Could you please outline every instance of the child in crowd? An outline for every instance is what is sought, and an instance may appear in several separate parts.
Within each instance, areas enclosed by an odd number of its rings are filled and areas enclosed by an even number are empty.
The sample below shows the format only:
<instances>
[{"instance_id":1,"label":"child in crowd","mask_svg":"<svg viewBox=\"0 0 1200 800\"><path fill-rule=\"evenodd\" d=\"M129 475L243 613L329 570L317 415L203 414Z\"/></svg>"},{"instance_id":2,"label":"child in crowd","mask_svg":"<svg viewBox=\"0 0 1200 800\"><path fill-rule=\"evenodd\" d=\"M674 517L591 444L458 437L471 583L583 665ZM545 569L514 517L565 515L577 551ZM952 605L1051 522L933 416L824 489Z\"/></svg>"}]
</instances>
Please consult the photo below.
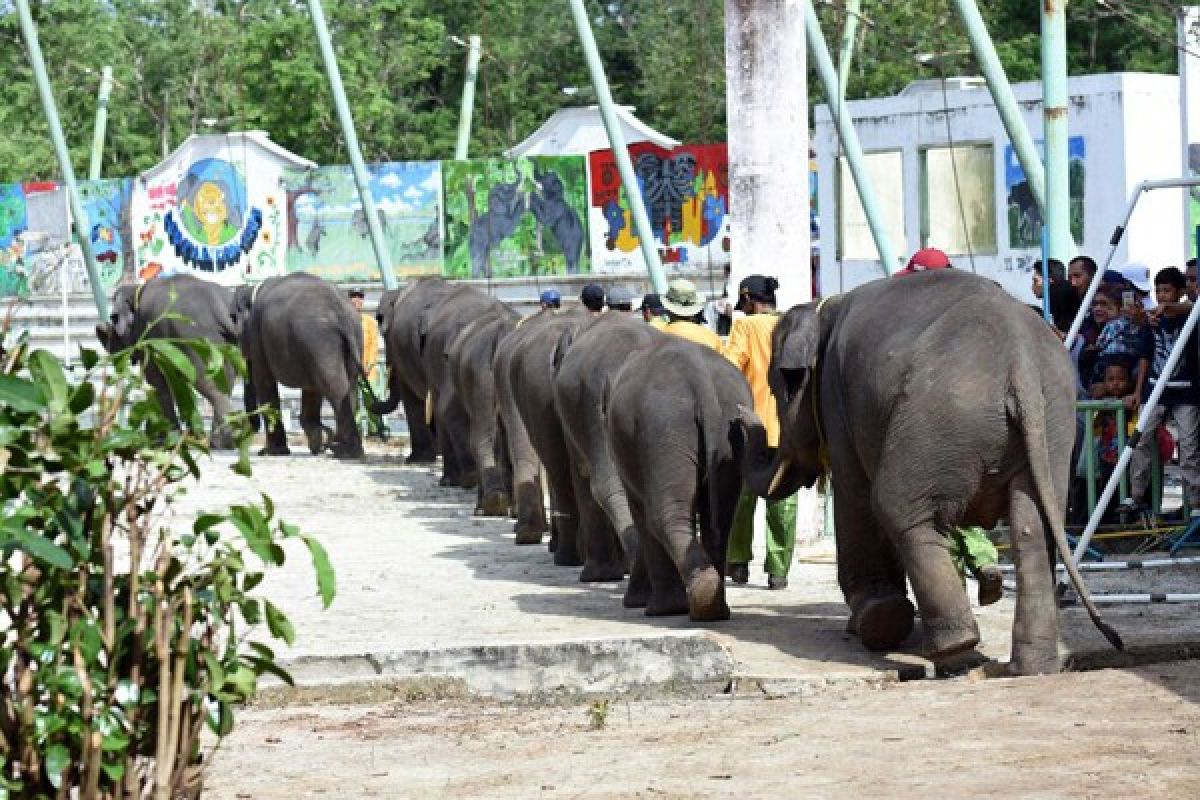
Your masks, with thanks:
<instances>
[{"instance_id":1,"label":"child in crowd","mask_svg":"<svg viewBox=\"0 0 1200 800\"><path fill-rule=\"evenodd\" d=\"M1132 291L1124 291L1118 306L1118 296L1110 290L1103 289L1097 293L1093 309L1098 318L1107 318L1095 343L1096 362L1088 381L1091 396L1095 398L1114 396L1105 392L1106 369L1116 361L1129 372L1149 345L1152 337L1143 305ZM1133 389L1132 384L1122 396L1130 395ZM1118 307L1120 312L1114 314Z\"/></svg>"},{"instance_id":2,"label":"child in crowd","mask_svg":"<svg viewBox=\"0 0 1200 800\"><path fill-rule=\"evenodd\" d=\"M1097 399L1114 399L1126 401L1133 397L1135 386L1131 369L1131 363L1126 357L1113 357L1108 360L1103 369L1103 381L1093 387L1093 396ZM1119 457L1117 419L1116 412L1104 411L1096 414L1094 432L1095 436L1097 459L1100 465L1100 480L1102 485L1106 482ZM1133 422L1135 418L1127 420Z\"/></svg>"}]
</instances>

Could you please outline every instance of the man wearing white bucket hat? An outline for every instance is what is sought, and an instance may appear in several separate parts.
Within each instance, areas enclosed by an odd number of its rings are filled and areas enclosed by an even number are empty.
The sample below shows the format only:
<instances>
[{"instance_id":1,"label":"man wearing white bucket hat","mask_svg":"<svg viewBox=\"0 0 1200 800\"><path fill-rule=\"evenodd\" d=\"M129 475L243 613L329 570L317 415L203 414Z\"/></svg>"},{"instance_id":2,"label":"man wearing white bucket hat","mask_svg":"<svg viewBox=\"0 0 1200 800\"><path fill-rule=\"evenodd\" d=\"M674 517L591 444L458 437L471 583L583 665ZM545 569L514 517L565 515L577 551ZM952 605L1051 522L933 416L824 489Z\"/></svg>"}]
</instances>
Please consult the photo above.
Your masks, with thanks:
<instances>
[{"instance_id":1,"label":"man wearing white bucket hat","mask_svg":"<svg viewBox=\"0 0 1200 800\"><path fill-rule=\"evenodd\" d=\"M668 284L668 290L661 298L662 304L670 319L663 331L709 347L718 352L722 349L721 340L710 328L695 321L698 315L704 310L705 301L692 281L684 279L675 279Z\"/></svg>"}]
</instances>

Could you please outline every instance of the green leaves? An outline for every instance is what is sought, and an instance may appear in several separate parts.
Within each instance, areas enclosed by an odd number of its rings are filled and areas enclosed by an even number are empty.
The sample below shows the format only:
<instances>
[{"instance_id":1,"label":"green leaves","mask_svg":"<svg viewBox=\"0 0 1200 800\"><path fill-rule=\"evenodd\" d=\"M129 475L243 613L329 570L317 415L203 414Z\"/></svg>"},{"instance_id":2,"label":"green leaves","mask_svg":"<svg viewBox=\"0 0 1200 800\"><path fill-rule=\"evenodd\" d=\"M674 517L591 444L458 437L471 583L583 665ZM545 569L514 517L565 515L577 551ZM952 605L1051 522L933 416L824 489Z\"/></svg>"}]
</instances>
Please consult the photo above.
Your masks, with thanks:
<instances>
[{"instance_id":1,"label":"green leaves","mask_svg":"<svg viewBox=\"0 0 1200 800\"><path fill-rule=\"evenodd\" d=\"M10 410L23 413L37 412L45 407L45 399L38 387L31 381L11 375L3 374L0 378L0 405L7 405Z\"/></svg>"},{"instance_id":2,"label":"green leaves","mask_svg":"<svg viewBox=\"0 0 1200 800\"><path fill-rule=\"evenodd\" d=\"M47 565L63 569L70 569L74 566L75 561L68 552L49 539L34 531L23 529L13 537L18 548Z\"/></svg>"}]
</instances>

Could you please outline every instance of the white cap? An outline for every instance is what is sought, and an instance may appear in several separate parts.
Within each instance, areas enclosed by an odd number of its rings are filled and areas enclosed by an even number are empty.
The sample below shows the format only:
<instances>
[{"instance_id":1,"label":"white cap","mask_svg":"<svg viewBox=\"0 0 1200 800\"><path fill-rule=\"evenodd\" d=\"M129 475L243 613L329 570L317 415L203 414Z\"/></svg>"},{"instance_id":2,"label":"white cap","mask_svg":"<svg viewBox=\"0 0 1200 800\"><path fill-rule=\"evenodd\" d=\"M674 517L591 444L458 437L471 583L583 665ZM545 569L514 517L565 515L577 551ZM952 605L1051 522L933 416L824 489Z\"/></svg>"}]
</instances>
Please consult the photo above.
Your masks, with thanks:
<instances>
[{"instance_id":1,"label":"white cap","mask_svg":"<svg viewBox=\"0 0 1200 800\"><path fill-rule=\"evenodd\" d=\"M1149 266L1140 262L1131 262L1116 270L1136 288L1143 292L1152 292L1151 271Z\"/></svg>"}]
</instances>

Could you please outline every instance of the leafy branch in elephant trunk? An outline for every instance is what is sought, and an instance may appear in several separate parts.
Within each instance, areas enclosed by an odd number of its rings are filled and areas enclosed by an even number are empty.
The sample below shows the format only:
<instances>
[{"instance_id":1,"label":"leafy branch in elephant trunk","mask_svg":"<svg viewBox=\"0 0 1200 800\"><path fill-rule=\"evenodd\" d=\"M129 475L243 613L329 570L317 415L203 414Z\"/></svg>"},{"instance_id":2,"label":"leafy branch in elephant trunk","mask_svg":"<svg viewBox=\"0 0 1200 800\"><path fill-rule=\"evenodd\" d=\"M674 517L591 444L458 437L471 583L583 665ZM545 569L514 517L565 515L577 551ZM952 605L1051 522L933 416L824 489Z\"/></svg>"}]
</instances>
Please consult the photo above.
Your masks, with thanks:
<instances>
[{"instance_id":1,"label":"leafy branch in elephant trunk","mask_svg":"<svg viewBox=\"0 0 1200 800\"><path fill-rule=\"evenodd\" d=\"M280 608L254 592L269 568L283 565L288 542L306 545L315 570L317 590L326 608L335 596L335 577L322 544L276 516L271 497L198 516L190 527L176 519L175 502L200 473L200 457L208 453L194 387L197 369L185 351L199 353L204 374L227 383L226 365L242 363L233 347L202 340L143 340L108 357L82 350L81 365L68 372L52 354L30 348L27 336L10 336L8 323L0 322L0 575L0 797L198 797L209 758L202 759L201 735L205 724L221 739L232 730L235 706L251 697L264 673L291 681L264 640L294 641L294 628ZM186 424L181 428L171 424L137 365L161 368ZM241 455L234 470L246 474L249 431L245 414L229 418Z\"/></svg>"}]
</instances>

